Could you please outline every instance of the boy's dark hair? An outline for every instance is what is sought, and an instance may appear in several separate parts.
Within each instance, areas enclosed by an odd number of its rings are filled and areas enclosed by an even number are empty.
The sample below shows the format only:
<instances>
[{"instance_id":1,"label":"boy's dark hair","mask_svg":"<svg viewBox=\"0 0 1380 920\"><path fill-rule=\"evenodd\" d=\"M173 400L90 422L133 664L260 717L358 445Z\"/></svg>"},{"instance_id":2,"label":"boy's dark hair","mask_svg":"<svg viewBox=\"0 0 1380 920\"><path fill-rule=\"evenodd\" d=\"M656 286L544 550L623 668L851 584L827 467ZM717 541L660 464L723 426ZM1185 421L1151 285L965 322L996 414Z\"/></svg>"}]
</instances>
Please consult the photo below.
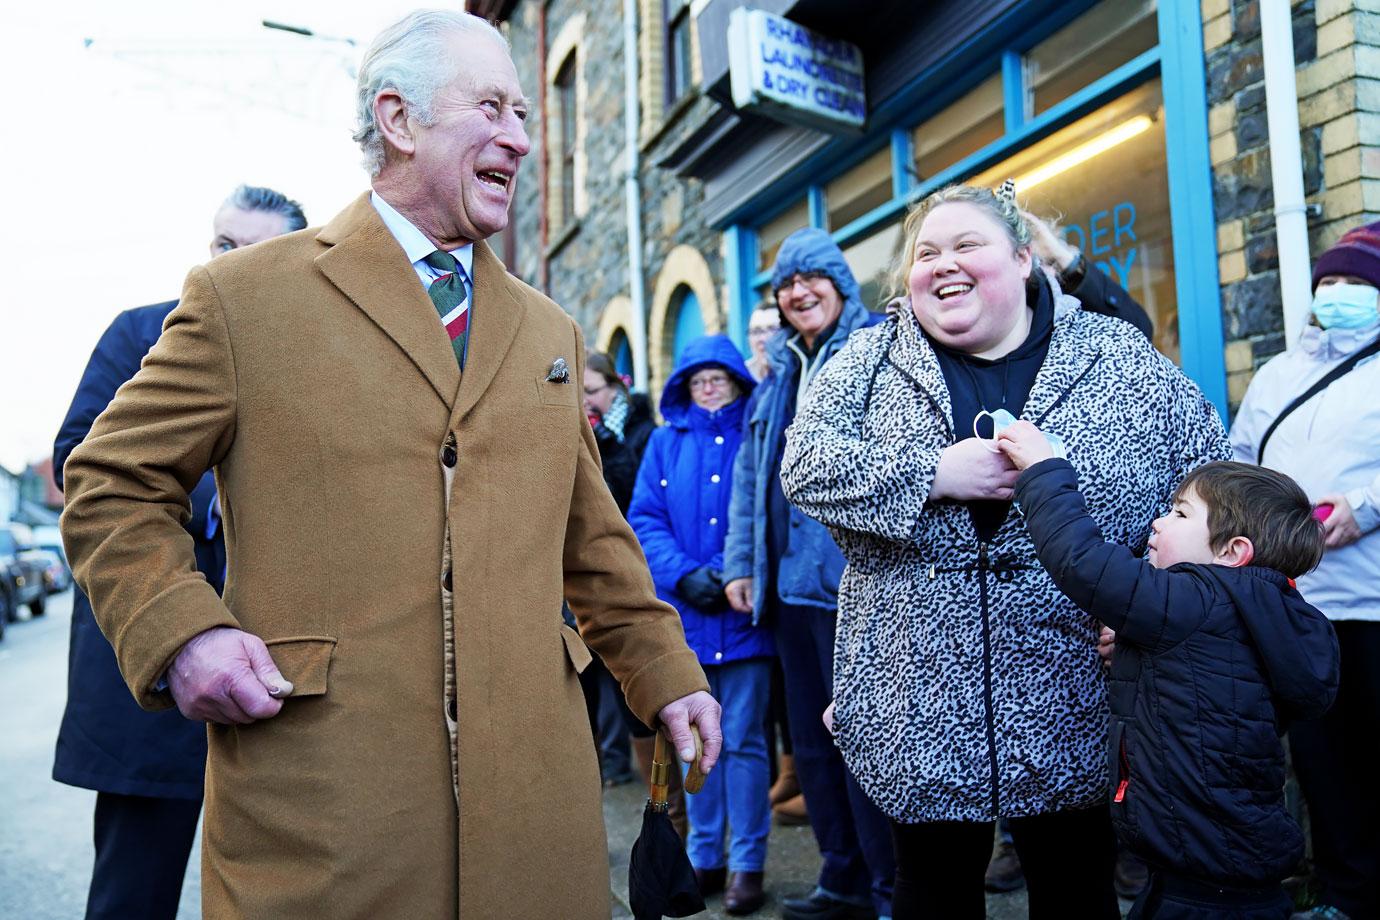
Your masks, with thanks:
<instances>
[{"instance_id":1,"label":"boy's dark hair","mask_svg":"<svg viewBox=\"0 0 1380 920\"><path fill-rule=\"evenodd\" d=\"M1321 560L1324 549L1324 533L1322 523L1313 517L1313 507L1304 491L1287 475L1262 467L1233 461L1214 461L1190 471L1173 495L1176 501L1191 487L1206 505L1210 548L1217 553L1235 536L1244 536L1251 541L1255 552L1250 564L1272 568L1292 578L1313 570Z\"/></svg>"}]
</instances>

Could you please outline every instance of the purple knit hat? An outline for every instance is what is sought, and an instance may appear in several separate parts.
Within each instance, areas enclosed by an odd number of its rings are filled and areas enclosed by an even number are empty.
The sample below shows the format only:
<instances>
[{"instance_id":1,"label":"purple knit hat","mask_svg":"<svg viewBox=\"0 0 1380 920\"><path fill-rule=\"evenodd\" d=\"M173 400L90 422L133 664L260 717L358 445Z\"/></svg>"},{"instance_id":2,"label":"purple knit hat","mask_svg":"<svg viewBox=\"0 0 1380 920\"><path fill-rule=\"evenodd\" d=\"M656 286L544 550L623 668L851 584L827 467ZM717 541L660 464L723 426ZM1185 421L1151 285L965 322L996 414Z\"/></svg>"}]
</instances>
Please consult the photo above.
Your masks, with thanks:
<instances>
[{"instance_id":1,"label":"purple knit hat","mask_svg":"<svg viewBox=\"0 0 1380 920\"><path fill-rule=\"evenodd\" d=\"M1380 288L1380 221L1355 228L1343 235L1336 244L1324 252L1315 262L1312 275L1312 287L1315 292L1321 278L1330 275L1349 275L1359 277L1371 285Z\"/></svg>"}]
</instances>

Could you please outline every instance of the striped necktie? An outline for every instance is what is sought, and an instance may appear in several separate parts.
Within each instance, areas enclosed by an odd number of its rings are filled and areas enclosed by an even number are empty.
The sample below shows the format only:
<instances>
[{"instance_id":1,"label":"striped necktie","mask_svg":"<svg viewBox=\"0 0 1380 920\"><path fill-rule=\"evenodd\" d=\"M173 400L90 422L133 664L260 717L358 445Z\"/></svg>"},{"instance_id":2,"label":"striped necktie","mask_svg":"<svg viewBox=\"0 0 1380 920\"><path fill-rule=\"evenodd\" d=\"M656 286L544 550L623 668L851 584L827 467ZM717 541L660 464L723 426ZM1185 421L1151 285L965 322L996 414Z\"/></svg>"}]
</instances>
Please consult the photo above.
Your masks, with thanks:
<instances>
[{"instance_id":1,"label":"striped necktie","mask_svg":"<svg viewBox=\"0 0 1380 920\"><path fill-rule=\"evenodd\" d=\"M425 263L442 274L429 285L428 294L436 308L449 335L455 356L462 372L466 361L470 314L464 270L451 254L436 249L424 259Z\"/></svg>"}]
</instances>

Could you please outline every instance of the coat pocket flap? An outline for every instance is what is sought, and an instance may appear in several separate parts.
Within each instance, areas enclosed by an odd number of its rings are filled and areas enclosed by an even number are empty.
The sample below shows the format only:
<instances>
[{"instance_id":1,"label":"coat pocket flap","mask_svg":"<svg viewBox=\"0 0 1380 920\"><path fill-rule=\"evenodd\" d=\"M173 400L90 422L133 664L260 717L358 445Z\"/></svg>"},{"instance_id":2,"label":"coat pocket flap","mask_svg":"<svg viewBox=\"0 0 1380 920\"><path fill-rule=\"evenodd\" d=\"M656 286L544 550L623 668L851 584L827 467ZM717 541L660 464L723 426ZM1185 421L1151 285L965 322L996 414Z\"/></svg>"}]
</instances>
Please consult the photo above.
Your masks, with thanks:
<instances>
[{"instance_id":1,"label":"coat pocket flap","mask_svg":"<svg viewBox=\"0 0 1380 920\"><path fill-rule=\"evenodd\" d=\"M576 631L568 626L562 624L560 630L567 654L577 673L582 673L592 660L592 654Z\"/></svg>"},{"instance_id":2,"label":"coat pocket flap","mask_svg":"<svg viewBox=\"0 0 1380 920\"><path fill-rule=\"evenodd\" d=\"M267 640L265 643L275 663L285 678L293 683L292 697L323 695L327 690L329 668L337 641L334 637L309 636Z\"/></svg>"}]
</instances>

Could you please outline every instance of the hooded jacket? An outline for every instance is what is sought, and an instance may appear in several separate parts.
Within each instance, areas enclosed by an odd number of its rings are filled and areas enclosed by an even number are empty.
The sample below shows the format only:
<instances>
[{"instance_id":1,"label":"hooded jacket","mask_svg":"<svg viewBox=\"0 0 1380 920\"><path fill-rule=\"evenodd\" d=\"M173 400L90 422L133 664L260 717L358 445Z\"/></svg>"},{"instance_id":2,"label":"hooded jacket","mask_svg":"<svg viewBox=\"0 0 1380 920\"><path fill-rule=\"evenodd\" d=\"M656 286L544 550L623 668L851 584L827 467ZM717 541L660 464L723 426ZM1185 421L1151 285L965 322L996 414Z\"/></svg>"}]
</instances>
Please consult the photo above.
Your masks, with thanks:
<instances>
[{"instance_id":1,"label":"hooded jacket","mask_svg":"<svg viewBox=\"0 0 1380 920\"><path fill-rule=\"evenodd\" d=\"M881 322L882 315L870 313L860 300L860 288L840 250L826 231L808 227L791 234L782 245L772 274L772 289L796 273L814 271L826 272L844 301L836 325L812 355L805 355L802 337L786 323L767 343L766 351L770 372L757 388L747 406L747 430L734 470L729 532L725 549L724 581L753 577L753 622L760 621L771 593L785 603L834 610L838 605L838 586L844 567L844 557L826 528L792 506L785 515L770 520L769 497L780 472L782 436L820 369L841 349L854 331ZM787 534L788 546L772 572L769 544L772 534Z\"/></svg>"},{"instance_id":2,"label":"hooded jacket","mask_svg":"<svg viewBox=\"0 0 1380 920\"><path fill-rule=\"evenodd\" d=\"M1107 704L1092 619L1066 598L1040 568L1027 528L1016 513L1007 514L991 540L980 540L966 503L928 500L941 454L955 442L950 397L937 358L907 303L882 325L858 332L820 374L790 431L780 474L789 499L832 530L849 563L840 587L834 670L836 744L865 792L884 812L901 821L981 821L1092 806L1106 799ZM1186 473L1206 460L1226 458L1227 442L1214 406L1130 324L1080 310L1072 297L1057 298L1048 350L1020 414L1063 439L1071 462L1087 477L1089 504L1104 534L1125 546L1144 546L1151 522Z\"/></svg>"},{"instance_id":3,"label":"hooded jacket","mask_svg":"<svg viewBox=\"0 0 1380 920\"><path fill-rule=\"evenodd\" d=\"M1084 610L1118 632L1109 688L1111 723L1108 756L1112 818L1122 841L1152 866L1214 885L1255 888L1276 884L1291 871L1303 854L1303 834L1284 806L1285 757L1280 737L1292 720L1320 718L1331 705L1338 685L1339 651L1332 627L1321 613L1307 603L1284 575L1274 569L1181 563L1162 570L1134 557L1126 547L1105 543L1078 490L1077 473L1067 461L1054 459L1031 466L1018 480L1017 495L1042 564L1062 590Z\"/></svg>"},{"instance_id":4,"label":"hooded jacket","mask_svg":"<svg viewBox=\"0 0 1380 920\"><path fill-rule=\"evenodd\" d=\"M722 571L733 465L742 440L744 409L756 383L735 346L725 335L696 338L683 349L676 369L664 387L659 409L667 424L652 433L637 478L629 519L646 555L659 597L678 608L688 643L703 664L716 665L775 653L769 631L753 625L751 619L723 605L715 610L699 609L676 592L681 579L703 565ZM722 368L734 378L742 395L731 404L712 412L693 404L688 381L696 373L707 368Z\"/></svg>"}]
</instances>

